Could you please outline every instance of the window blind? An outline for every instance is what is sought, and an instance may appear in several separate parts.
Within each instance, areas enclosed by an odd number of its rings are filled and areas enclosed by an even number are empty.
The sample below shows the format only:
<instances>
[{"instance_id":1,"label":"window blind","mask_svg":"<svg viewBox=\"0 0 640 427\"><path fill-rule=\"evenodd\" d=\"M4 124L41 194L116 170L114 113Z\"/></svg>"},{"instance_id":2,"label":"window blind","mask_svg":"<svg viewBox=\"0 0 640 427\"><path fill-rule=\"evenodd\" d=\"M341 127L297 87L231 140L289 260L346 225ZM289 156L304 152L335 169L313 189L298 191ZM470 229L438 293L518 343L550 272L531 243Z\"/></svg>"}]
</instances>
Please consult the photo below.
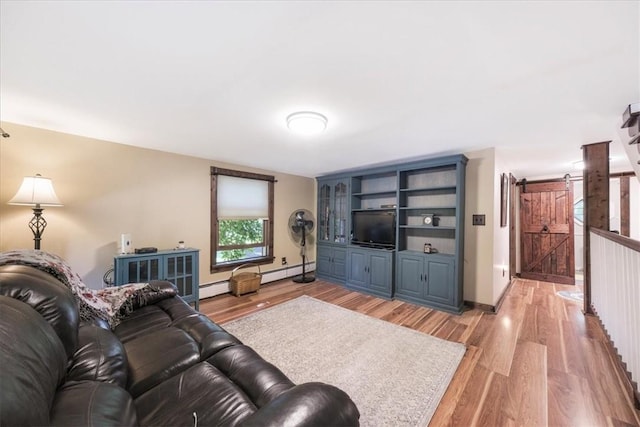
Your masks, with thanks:
<instances>
[{"instance_id":1,"label":"window blind","mask_svg":"<svg viewBox=\"0 0 640 427\"><path fill-rule=\"evenodd\" d=\"M262 180L244 178L222 175L218 175L217 194L218 219L245 219L268 218L269 194L268 190L269 186L269 182Z\"/></svg>"}]
</instances>

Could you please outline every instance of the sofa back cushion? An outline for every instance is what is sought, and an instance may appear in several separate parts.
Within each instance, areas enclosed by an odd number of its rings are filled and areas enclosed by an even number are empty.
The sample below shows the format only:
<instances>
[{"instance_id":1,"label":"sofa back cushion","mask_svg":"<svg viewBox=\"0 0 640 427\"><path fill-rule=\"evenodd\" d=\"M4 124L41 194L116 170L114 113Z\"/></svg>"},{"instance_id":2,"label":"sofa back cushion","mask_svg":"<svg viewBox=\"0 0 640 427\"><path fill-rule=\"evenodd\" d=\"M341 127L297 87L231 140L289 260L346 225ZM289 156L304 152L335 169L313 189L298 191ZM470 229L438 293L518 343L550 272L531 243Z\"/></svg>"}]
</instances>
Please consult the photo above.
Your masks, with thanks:
<instances>
[{"instance_id":1,"label":"sofa back cushion","mask_svg":"<svg viewBox=\"0 0 640 427\"><path fill-rule=\"evenodd\" d=\"M36 311L27 304L10 297L0 296L0 367L2 367L2 396L0 400L0 425L48 425L50 409L57 389L65 375L67 358L64 346L50 324Z\"/></svg>"},{"instance_id":2,"label":"sofa back cushion","mask_svg":"<svg viewBox=\"0 0 640 427\"><path fill-rule=\"evenodd\" d=\"M77 337L79 321L79 316L76 302L71 291L53 276L30 266L20 265L2 265L0 269L0 294L19 300L27 304L37 311L51 325L62 342L66 351L67 357L71 357L77 346Z\"/></svg>"},{"instance_id":3,"label":"sofa back cushion","mask_svg":"<svg viewBox=\"0 0 640 427\"><path fill-rule=\"evenodd\" d=\"M79 344L68 367L67 379L73 381L89 380L110 383L126 388L128 379L128 363L124 347L112 331L90 324L83 324L79 330L78 336Z\"/></svg>"}]
</instances>

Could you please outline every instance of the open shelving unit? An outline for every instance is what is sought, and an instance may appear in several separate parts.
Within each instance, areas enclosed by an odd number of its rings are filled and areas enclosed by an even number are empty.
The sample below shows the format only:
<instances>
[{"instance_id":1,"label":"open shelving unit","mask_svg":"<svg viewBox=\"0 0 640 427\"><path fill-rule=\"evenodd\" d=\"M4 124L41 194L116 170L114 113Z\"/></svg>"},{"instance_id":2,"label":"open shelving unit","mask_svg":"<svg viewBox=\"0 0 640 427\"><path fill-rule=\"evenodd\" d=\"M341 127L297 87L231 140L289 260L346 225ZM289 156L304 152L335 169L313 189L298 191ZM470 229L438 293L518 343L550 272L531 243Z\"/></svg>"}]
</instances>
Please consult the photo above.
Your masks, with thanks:
<instances>
[{"instance_id":1,"label":"open shelving unit","mask_svg":"<svg viewBox=\"0 0 640 427\"><path fill-rule=\"evenodd\" d=\"M399 229L398 250L424 253L424 243L429 243L434 251L443 254L455 254L456 250L455 244L457 225L456 221L458 206L456 196L458 190L456 168L455 164L438 167L414 169L400 172L400 180L398 225ZM434 219L432 225L425 225L424 220L428 215L432 215Z\"/></svg>"},{"instance_id":2,"label":"open shelving unit","mask_svg":"<svg viewBox=\"0 0 640 427\"><path fill-rule=\"evenodd\" d=\"M369 175L362 175L351 177L351 211L364 210L387 210L394 209L397 204L397 171L390 171L392 172L376 173Z\"/></svg>"},{"instance_id":3,"label":"open shelving unit","mask_svg":"<svg viewBox=\"0 0 640 427\"><path fill-rule=\"evenodd\" d=\"M464 207L466 156L457 155L342 173L340 177L330 176L318 178L319 196L322 188L337 179L348 181L349 188L347 226L350 236L352 214L359 211L385 211L394 212L396 216L396 246L391 249L368 248L352 244L349 237L338 245L346 251L345 277L337 280L335 275L328 277L351 288L387 298L396 298L452 312L462 312L463 288L462 278L464 239ZM319 256L317 269L321 278L329 268ZM326 253L327 249L319 237L319 252ZM432 222L425 222L426 217L432 218ZM430 251L425 252L425 245L429 245Z\"/></svg>"}]
</instances>

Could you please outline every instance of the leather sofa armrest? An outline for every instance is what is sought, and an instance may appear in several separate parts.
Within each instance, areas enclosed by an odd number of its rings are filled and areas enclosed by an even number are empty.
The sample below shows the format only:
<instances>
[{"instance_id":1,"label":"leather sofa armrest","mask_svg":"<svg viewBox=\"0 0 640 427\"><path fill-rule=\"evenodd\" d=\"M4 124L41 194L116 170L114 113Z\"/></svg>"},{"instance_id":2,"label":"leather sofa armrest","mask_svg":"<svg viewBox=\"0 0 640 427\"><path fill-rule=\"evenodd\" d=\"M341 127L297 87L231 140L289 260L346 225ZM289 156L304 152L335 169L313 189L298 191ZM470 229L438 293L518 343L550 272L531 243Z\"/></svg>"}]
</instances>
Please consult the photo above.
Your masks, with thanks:
<instances>
[{"instance_id":1,"label":"leather sofa armrest","mask_svg":"<svg viewBox=\"0 0 640 427\"><path fill-rule=\"evenodd\" d=\"M60 426L97 426L106 427L139 426L134 402L128 392L114 384L90 381L69 381L60 387L52 404L50 416L50 423L51 427Z\"/></svg>"},{"instance_id":2,"label":"leather sofa armrest","mask_svg":"<svg viewBox=\"0 0 640 427\"><path fill-rule=\"evenodd\" d=\"M152 304L165 299L178 295L177 287L172 283L168 281L153 280L148 283L154 292L147 301L147 305Z\"/></svg>"},{"instance_id":3,"label":"leather sofa armrest","mask_svg":"<svg viewBox=\"0 0 640 427\"><path fill-rule=\"evenodd\" d=\"M335 387L327 384L314 382L301 384L289 389L247 418L240 424L244 427L254 426L267 427L272 427L335 426L358 426L360 414L356 406L346 393Z\"/></svg>"},{"instance_id":4,"label":"leather sofa armrest","mask_svg":"<svg viewBox=\"0 0 640 427\"><path fill-rule=\"evenodd\" d=\"M120 313L127 316L132 311L147 306L155 304L161 301L178 295L177 287L173 283L166 281L152 280L147 283L147 286L131 291L130 294L122 294L124 288L126 292L127 286L135 285L133 284L118 286L113 286L101 289L96 292L97 296L109 301L114 300L120 305ZM127 301L123 305L120 299L124 297Z\"/></svg>"}]
</instances>

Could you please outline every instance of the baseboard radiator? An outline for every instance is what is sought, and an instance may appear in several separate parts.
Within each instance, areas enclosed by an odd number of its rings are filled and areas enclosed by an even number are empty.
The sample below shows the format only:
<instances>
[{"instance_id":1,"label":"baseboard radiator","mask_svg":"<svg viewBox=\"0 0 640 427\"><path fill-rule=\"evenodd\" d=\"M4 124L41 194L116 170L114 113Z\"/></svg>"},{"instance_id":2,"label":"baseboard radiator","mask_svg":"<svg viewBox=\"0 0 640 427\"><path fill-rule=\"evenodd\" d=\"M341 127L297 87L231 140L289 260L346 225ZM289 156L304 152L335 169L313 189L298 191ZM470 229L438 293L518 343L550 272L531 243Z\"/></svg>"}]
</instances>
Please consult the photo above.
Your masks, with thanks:
<instances>
[{"instance_id":1,"label":"baseboard radiator","mask_svg":"<svg viewBox=\"0 0 640 427\"><path fill-rule=\"evenodd\" d=\"M598 317L610 340L613 347L617 352L621 363L626 372L635 400L636 407L640 406L640 395L638 391L638 383L640 374L640 242L600 230L590 230L591 294L591 308Z\"/></svg>"},{"instance_id":2,"label":"baseboard radiator","mask_svg":"<svg viewBox=\"0 0 640 427\"><path fill-rule=\"evenodd\" d=\"M297 276L302 274L302 264L291 266L274 270L263 272L263 276L261 282L263 284L272 282ZM199 295L200 299L203 299L230 292L229 281L227 280L204 284L200 284ZM308 273L314 274L315 266L315 261L305 263L305 271ZM231 276L231 272L229 272L229 276Z\"/></svg>"}]
</instances>

